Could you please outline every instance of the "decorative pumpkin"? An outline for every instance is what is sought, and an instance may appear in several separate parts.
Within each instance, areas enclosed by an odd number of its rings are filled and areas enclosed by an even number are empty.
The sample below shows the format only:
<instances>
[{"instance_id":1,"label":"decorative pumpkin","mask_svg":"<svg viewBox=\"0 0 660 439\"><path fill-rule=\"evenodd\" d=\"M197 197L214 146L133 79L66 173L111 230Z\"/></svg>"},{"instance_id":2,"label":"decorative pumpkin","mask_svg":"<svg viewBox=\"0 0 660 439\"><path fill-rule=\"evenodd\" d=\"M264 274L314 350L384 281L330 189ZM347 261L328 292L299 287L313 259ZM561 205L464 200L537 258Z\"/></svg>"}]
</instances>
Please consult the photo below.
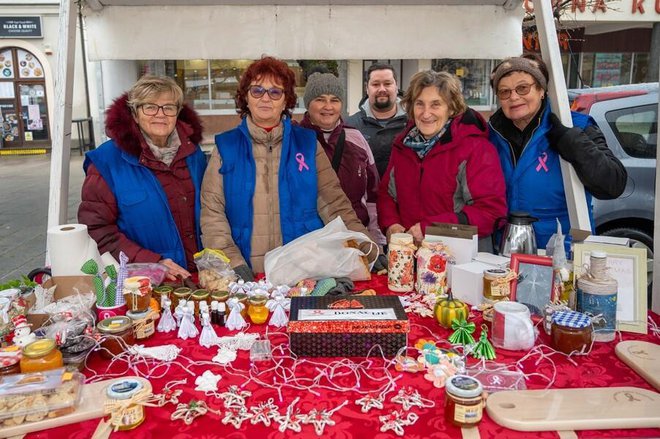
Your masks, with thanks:
<instances>
[{"instance_id":1,"label":"decorative pumpkin","mask_svg":"<svg viewBox=\"0 0 660 439\"><path fill-rule=\"evenodd\" d=\"M441 299L436 303L434 312L436 319L440 325L446 328L451 328L452 322L457 319L468 320L469 310L467 305L461 301L453 298L451 290L449 290L447 298Z\"/></svg>"}]
</instances>

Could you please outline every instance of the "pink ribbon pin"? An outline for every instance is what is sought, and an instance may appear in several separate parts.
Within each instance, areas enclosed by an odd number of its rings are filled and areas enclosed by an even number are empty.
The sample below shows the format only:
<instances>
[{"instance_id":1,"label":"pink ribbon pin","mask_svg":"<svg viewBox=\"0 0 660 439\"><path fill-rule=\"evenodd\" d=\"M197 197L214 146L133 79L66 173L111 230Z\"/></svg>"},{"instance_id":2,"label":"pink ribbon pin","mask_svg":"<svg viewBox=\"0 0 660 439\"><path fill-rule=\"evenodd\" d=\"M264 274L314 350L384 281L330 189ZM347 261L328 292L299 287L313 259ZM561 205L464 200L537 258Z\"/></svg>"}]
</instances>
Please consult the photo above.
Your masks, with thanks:
<instances>
[{"instance_id":1,"label":"pink ribbon pin","mask_svg":"<svg viewBox=\"0 0 660 439\"><path fill-rule=\"evenodd\" d=\"M309 168L307 164L305 162L305 158L303 154L301 153L297 153L295 157L296 160L299 165L298 169L300 173L304 169L309 170Z\"/></svg>"},{"instance_id":2,"label":"pink ribbon pin","mask_svg":"<svg viewBox=\"0 0 660 439\"><path fill-rule=\"evenodd\" d=\"M546 164L548 157L546 152L545 152L539 157L538 158L539 163L537 166L535 171L540 172L541 169L545 170L545 172L549 172L549 170Z\"/></svg>"}]
</instances>

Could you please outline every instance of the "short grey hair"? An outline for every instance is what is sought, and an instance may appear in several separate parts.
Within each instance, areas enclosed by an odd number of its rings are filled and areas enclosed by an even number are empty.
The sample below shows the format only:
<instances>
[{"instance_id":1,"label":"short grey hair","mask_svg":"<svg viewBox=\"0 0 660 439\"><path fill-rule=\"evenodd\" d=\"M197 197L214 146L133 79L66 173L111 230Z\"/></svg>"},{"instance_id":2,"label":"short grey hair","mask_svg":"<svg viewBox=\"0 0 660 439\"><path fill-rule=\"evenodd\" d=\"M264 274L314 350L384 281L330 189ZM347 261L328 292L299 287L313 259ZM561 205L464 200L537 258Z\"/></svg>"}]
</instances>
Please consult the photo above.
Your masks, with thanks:
<instances>
[{"instance_id":1,"label":"short grey hair","mask_svg":"<svg viewBox=\"0 0 660 439\"><path fill-rule=\"evenodd\" d=\"M165 93L171 93L178 108L181 108L183 104L183 91L179 86L172 78L164 76L148 75L144 75L134 84L128 92L128 99L127 103L134 113L139 106L152 101L155 96Z\"/></svg>"}]
</instances>

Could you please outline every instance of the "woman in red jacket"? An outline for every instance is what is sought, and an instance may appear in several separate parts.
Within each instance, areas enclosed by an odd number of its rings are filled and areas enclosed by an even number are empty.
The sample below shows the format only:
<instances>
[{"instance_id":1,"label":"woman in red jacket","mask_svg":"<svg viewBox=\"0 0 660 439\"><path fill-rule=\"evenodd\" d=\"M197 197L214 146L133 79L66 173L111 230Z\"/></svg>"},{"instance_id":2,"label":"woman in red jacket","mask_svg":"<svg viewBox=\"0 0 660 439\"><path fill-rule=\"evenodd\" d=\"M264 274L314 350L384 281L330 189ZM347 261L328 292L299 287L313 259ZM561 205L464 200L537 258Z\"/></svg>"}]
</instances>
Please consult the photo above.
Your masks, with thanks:
<instances>
[{"instance_id":1,"label":"woman in red jacket","mask_svg":"<svg viewBox=\"0 0 660 439\"><path fill-rule=\"evenodd\" d=\"M480 239L491 235L496 219L506 215L505 184L497 152L489 141L487 124L479 113L467 107L462 96L459 79L446 72L423 71L414 75L402 102L409 116L410 121L402 133L395 138L389 163L380 185L377 205L379 225L386 232L388 239L392 233L409 232L419 244L423 239L426 227L435 222L476 225Z\"/></svg>"}]
</instances>

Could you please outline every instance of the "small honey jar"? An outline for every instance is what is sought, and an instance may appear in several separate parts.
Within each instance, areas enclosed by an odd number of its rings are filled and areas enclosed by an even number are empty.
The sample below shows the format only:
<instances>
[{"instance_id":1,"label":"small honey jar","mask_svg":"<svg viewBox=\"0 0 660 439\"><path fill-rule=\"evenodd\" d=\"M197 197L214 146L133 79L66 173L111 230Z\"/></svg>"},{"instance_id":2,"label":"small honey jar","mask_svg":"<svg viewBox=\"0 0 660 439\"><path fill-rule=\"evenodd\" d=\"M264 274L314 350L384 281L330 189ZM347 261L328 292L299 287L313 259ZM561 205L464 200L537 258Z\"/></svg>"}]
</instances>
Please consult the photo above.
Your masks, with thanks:
<instances>
[{"instance_id":1,"label":"small honey jar","mask_svg":"<svg viewBox=\"0 0 660 439\"><path fill-rule=\"evenodd\" d=\"M218 303L227 301L229 297L229 293L228 291L220 290L214 290L210 293L210 297L212 301L217 301Z\"/></svg>"},{"instance_id":2,"label":"small honey jar","mask_svg":"<svg viewBox=\"0 0 660 439\"><path fill-rule=\"evenodd\" d=\"M247 313L252 323L257 324L262 324L266 322L268 318L269 314L269 309L265 306L268 298L264 296L254 296L249 299L249 307Z\"/></svg>"},{"instance_id":3,"label":"small honey jar","mask_svg":"<svg viewBox=\"0 0 660 439\"><path fill-rule=\"evenodd\" d=\"M484 269L483 278L483 298L492 301L499 301L509 297L510 295L510 279L511 270L499 268Z\"/></svg>"},{"instance_id":4,"label":"small honey jar","mask_svg":"<svg viewBox=\"0 0 660 439\"><path fill-rule=\"evenodd\" d=\"M156 299L160 310L160 304L162 304L163 297L166 297L171 300L172 299L173 287L165 285L157 287L155 289L154 287L152 292Z\"/></svg>"},{"instance_id":5,"label":"small honey jar","mask_svg":"<svg viewBox=\"0 0 660 439\"><path fill-rule=\"evenodd\" d=\"M173 294L172 305L172 309L176 309L179 304L179 300L189 300L192 293L191 288L185 287L181 287L175 289L172 294Z\"/></svg>"},{"instance_id":6,"label":"small honey jar","mask_svg":"<svg viewBox=\"0 0 660 439\"><path fill-rule=\"evenodd\" d=\"M64 366L62 354L59 349L57 349L55 340L51 339L41 339L28 344L23 350L23 356L20 361L20 373L40 372L60 368Z\"/></svg>"},{"instance_id":7,"label":"small honey jar","mask_svg":"<svg viewBox=\"0 0 660 439\"><path fill-rule=\"evenodd\" d=\"M142 382L136 379L128 378L110 385L107 389L106 394L110 401L120 401L127 400L134 397L137 393L143 390L144 386ZM111 424L114 427L121 431L131 430L137 427L143 423L145 419L144 407L140 404L130 404L121 414L116 421Z\"/></svg>"},{"instance_id":8,"label":"small honey jar","mask_svg":"<svg viewBox=\"0 0 660 439\"><path fill-rule=\"evenodd\" d=\"M194 304L194 312L195 316L200 316L200 303L203 302L209 303L209 297L210 295L208 291L204 289L198 289L193 291L191 295L191 300Z\"/></svg>"},{"instance_id":9,"label":"small honey jar","mask_svg":"<svg viewBox=\"0 0 660 439\"><path fill-rule=\"evenodd\" d=\"M97 330L103 335L108 335L101 344L101 355L110 360L115 356L120 354L124 351L124 347L118 339L122 339L125 345L134 345L136 340L133 328L133 322L128 316L118 316L105 319L97 324Z\"/></svg>"},{"instance_id":10,"label":"small honey jar","mask_svg":"<svg viewBox=\"0 0 660 439\"><path fill-rule=\"evenodd\" d=\"M244 306L240 313L244 319L248 319L248 313L247 315L249 303L248 302L248 298L247 294L243 293L238 293L230 296L231 297L235 297Z\"/></svg>"},{"instance_id":11,"label":"small honey jar","mask_svg":"<svg viewBox=\"0 0 660 439\"><path fill-rule=\"evenodd\" d=\"M447 380L446 386L446 392L444 412L445 414L445 420L460 428L471 427L478 425L482 418L484 402L483 399L483 385L476 379L466 375L456 375Z\"/></svg>"},{"instance_id":12,"label":"small honey jar","mask_svg":"<svg viewBox=\"0 0 660 439\"><path fill-rule=\"evenodd\" d=\"M152 310L151 310L140 313L129 311L126 314L132 321L134 333L136 340L142 340L151 337L155 332L155 318L158 315Z\"/></svg>"},{"instance_id":13,"label":"small honey jar","mask_svg":"<svg viewBox=\"0 0 660 439\"><path fill-rule=\"evenodd\" d=\"M551 339L551 347L556 350L568 354L575 351L580 352L588 350L591 346L593 335L593 328L591 318L585 314L573 311L559 311L552 314Z\"/></svg>"}]
</instances>

